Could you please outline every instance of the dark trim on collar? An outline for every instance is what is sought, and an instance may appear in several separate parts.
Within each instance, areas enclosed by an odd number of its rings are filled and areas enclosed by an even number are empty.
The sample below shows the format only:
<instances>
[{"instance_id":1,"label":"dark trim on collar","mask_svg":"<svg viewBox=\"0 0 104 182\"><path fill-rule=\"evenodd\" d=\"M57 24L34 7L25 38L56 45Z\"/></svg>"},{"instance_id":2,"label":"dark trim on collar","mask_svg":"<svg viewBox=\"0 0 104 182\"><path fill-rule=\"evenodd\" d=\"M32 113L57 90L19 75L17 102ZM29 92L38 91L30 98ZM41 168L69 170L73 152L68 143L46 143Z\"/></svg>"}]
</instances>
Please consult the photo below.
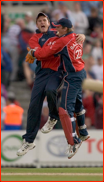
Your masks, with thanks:
<instances>
[{"instance_id":1,"label":"dark trim on collar","mask_svg":"<svg viewBox=\"0 0 104 182\"><path fill-rule=\"evenodd\" d=\"M66 34L65 35L65 36L71 34L75 32L72 31Z\"/></svg>"},{"instance_id":2,"label":"dark trim on collar","mask_svg":"<svg viewBox=\"0 0 104 182\"><path fill-rule=\"evenodd\" d=\"M59 37L60 39L60 37L64 37L75 32L72 31L70 32L69 32L66 34Z\"/></svg>"},{"instance_id":3,"label":"dark trim on collar","mask_svg":"<svg viewBox=\"0 0 104 182\"><path fill-rule=\"evenodd\" d=\"M36 29L36 33L41 33L39 29Z\"/></svg>"}]
</instances>

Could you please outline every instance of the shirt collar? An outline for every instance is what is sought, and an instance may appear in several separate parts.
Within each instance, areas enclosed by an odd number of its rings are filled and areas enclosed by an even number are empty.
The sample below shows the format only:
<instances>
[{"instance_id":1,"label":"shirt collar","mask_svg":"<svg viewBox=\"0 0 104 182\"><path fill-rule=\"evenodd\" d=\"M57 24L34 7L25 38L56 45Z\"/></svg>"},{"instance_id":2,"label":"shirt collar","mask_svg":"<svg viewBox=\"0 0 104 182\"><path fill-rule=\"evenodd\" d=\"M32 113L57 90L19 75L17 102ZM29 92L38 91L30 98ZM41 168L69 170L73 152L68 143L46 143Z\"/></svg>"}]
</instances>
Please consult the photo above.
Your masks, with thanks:
<instances>
[{"instance_id":1,"label":"shirt collar","mask_svg":"<svg viewBox=\"0 0 104 182\"><path fill-rule=\"evenodd\" d=\"M72 31L70 32L69 32L63 36L66 36L75 32Z\"/></svg>"},{"instance_id":2,"label":"shirt collar","mask_svg":"<svg viewBox=\"0 0 104 182\"><path fill-rule=\"evenodd\" d=\"M59 37L60 39L60 37L64 37L75 32L72 31L70 32L69 32L66 34Z\"/></svg>"}]
</instances>

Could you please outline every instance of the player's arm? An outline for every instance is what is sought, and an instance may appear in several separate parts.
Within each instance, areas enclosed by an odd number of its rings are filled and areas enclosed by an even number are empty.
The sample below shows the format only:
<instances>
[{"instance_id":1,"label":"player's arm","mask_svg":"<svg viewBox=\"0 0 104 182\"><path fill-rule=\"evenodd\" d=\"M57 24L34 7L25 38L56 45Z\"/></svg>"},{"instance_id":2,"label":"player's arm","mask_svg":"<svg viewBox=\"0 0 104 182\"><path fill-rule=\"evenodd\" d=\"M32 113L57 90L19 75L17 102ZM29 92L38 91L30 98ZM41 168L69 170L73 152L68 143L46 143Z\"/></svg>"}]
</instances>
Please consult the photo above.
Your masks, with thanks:
<instances>
[{"instance_id":1,"label":"player's arm","mask_svg":"<svg viewBox=\"0 0 104 182\"><path fill-rule=\"evenodd\" d=\"M38 34L35 34L30 38L29 43L30 48L28 47L27 49L28 51L28 53L27 53L25 61L29 63L33 63L35 58L30 54L29 53L31 47L31 49L34 49L41 48L41 47L38 42L38 38L39 39L37 35Z\"/></svg>"},{"instance_id":2,"label":"player's arm","mask_svg":"<svg viewBox=\"0 0 104 182\"><path fill-rule=\"evenodd\" d=\"M86 38L84 34L76 34L75 37L76 37L76 41L79 45L79 43L83 43L84 42Z\"/></svg>"},{"instance_id":3,"label":"player's arm","mask_svg":"<svg viewBox=\"0 0 104 182\"><path fill-rule=\"evenodd\" d=\"M57 54L62 50L63 50L63 49L65 45L65 43L62 38L60 38L57 40L52 42L52 44L47 46L43 46L42 48L38 48L37 50L33 52L33 57L35 57L39 60L44 59L47 57Z\"/></svg>"},{"instance_id":4,"label":"player's arm","mask_svg":"<svg viewBox=\"0 0 104 182\"><path fill-rule=\"evenodd\" d=\"M41 49L37 49L35 53L35 57L38 59L45 59L45 58L53 55L61 51L65 45L64 37L63 37L61 38L60 38L56 40L55 41L51 46L45 46ZM78 43L83 43L85 40L85 35L83 34L75 34L77 44Z\"/></svg>"},{"instance_id":5,"label":"player's arm","mask_svg":"<svg viewBox=\"0 0 104 182\"><path fill-rule=\"evenodd\" d=\"M38 43L38 39L39 39L37 35L38 34L34 34L30 39L29 41L29 45L31 49L35 49L37 46L37 48L41 48L40 44Z\"/></svg>"},{"instance_id":6,"label":"player's arm","mask_svg":"<svg viewBox=\"0 0 104 182\"><path fill-rule=\"evenodd\" d=\"M42 60L46 58L47 57L57 54L57 56L59 52L60 54L60 50L61 52L67 43L68 43L67 38L68 37L64 38L66 37L61 37L63 38L56 39L56 40L51 43L53 44L46 46L41 47L43 48L38 48L37 50L32 53L32 56L37 58L38 60ZM82 35L84 34L81 34L77 37L81 40L79 40L80 44L84 39L86 37ZM51 39L50 40L51 42ZM65 40L66 39L66 42Z\"/></svg>"}]
</instances>

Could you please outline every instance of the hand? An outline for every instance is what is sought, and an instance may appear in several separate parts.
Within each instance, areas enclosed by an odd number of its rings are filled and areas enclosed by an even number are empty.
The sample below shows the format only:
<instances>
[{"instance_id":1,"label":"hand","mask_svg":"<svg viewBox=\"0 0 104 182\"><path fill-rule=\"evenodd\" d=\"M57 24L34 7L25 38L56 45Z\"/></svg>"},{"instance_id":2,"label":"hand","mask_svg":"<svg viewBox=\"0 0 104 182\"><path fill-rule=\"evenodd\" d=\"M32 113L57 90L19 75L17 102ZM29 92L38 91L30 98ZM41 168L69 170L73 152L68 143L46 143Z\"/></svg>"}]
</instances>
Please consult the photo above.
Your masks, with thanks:
<instances>
[{"instance_id":1,"label":"hand","mask_svg":"<svg viewBox=\"0 0 104 182\"><path fill-rule=\"evenodd\" d=\"M31 64L32 63L34 62L35 57L32 56L33 50L34 49L29 49L31 48L27 47L28 53L26 56L26 57L25 61Z\"/></svg>"},{"instance_id":2,"label":"hand","mask_svg":"<svg viewBox=\"0 0 104 182\"><path fill-rule=\"evenodd\" d=\"M32 63L34 62L34 58L29 54L27 54L26 57L25 61L31 64Z\"/></svg>"},{"instance_id":3,"label":"hand","mask_svg":"<svg viewBox=\"0 0 104 182\"><path fill-rule=\"evenodd\" d=\"M28 47L27 46L28 53L32 59L33 57L33 52L37 51L35 49L31 49Z\"/></svg>"},{"instance_id":4,"label":"hand","mask_svg":"<svg viewBox=\"0 0 104 182\"><path fill-rule=\"evenodd\" d=\"M76 42L79 44L84 42L85 40L85 35L83 34L77 34L76 37Z\"/></svg>"}]
</instances>

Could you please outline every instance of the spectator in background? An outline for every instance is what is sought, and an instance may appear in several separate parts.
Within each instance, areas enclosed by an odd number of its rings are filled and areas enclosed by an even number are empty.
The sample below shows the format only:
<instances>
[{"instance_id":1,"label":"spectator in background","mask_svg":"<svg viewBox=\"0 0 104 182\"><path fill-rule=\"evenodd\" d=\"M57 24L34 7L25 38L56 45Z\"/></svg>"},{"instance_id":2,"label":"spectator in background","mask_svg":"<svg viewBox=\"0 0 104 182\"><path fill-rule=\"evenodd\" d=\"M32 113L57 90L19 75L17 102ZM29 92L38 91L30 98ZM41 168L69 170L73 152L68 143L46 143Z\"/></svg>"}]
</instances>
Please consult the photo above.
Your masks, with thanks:
<instances>
[{"instance_id":1,"label":"spectator in background","mask_svg":"<svg viewBox=\"0 0 104 182\"><path fill-rule=\"evenodd\" d=\"M6 105L6 102L3 96L1 96L1 130L5 129L4 128L4 124L5 112L4 114L3 109Z\"/></svg>"},{"instance_id":2,"label":"spectator in background","mask_svg":"<svg viewBox=\"0 0 104 182\"><path fill-rule=\"evenodd\" d=\"M96 109L95 114L96 117L95 122L95 128L98 129L103 129L103 94L101 94L100 97L99 101L99 105Z\"/></svg>"},{"instance_id":3,"label":"spectator in background","mask_svg":"<svg viewBox=\"0 0 104 182\"><path fill-rule=\"evenodd\" d=\"M73 16L75 23L74 25L75 33L80 34L78 33L82 34L86 34L86 31L88 27L89 26L87 17L86 16L82 11L81 8L80 3L76 2L74 2L74 9Z\"/></svg>"},{"instance_id":4,"label":"spectator in background","mask_svg":"<svg viewBox=\"0 0 104 182\"><path fill-rule=\"evenodd\" d=\"M27 53L28 42L30 38L31 38L34 33L34 32L25 27L25 23L23 19L21 19L21 25L20 23L21 30L18 36L19 48L19 53L18 64L18 68L17 77L19 81L21 81L25 78L23 68L23 63L25 59L25 57Z\"/></svg>"},{"instance_id":5,"label":"spectator in background","mask_svg":"<svg viewBox=\"0 0 104 182\"><path fill-rule=\"evenodd\" d=\"M30 88L31 89L32 89L34 81L33 77L35 77L35 70L37 66L36 64L36 60L35 59L34 63L30 64L24 61L23 63L23 67L24 73L26 80L27 84Z\"/></svg>"},{"instance_id":6,"label":"spectator in background","mask_svg":"<svg viewBox=\"0 0 104 182\"><path fill-rule=\"evenodd\" d=\"M3 33L4 27L4 15L5 14L1 13L1 33Z\"/></svg>"},{"instance_id":7,"label":"spectator in background","mask_svg":"<svg viewBox=\"0 0 104 182\"><path fill-rule=\"evenodd\" d=\"M95 74L91 71L92 66L95 65L95 61L93 57L91 55L87 58L89 59L84 60L85 62L85 68L87 76L87 78L89 78L96 79L96 78Z\"/></svg>"},{"instance_id":8,"label":"spectator in background","mask_svg":"<svg viewBox=\"0 0 104 182\"><path fill-rule=\"evenodd\" d=\"M5 52L8 52L11 58L12 52L12 46L8 33L11 21L11 19L6 16L3 17L5 17L4 20L4 25L2 34L1 39L1 43L2 47L7 51Z\"/></svg>"},{"instance_id":9,"label":"spectator in background","mask_svg":"<svg viewBox=\"0 0 104 182\"><path fill-rule=\"evenodd\" d=\"M5 87L2 83L1 85L1 130L3 130L4 126L4 121L5 115L3 111L3 109L6 105L6 98L7 94L5 88Z\"/></svg>"},{"instance_id":10,"label":"spectator in background","mask_svg":"<svg viewBox=\"0 0 104 182\"><path fill-rule=\"evenodd\" d=\"M78 1L81 5L81 7L82 11L87 15L85 16L90 16L92 6L93 7L98 8L99 4L99 1Z\"/></svg>"},{"instance_id":11,"label":"spectator in background","mask_svg":"<svg viewBox=\"0 0 104 182\"><path fill-rule=\"evenodd\" d=\"M93 38L94 38L94 40L98 41L97 40L100 40L101 41L101 47L103 48L103 30L102 27L100 25L96 25L94 26L94 31L92 32L91 33L90 36ZM95 39L96 38L96 39Z\"/></svg>"},{"instance_id":12,"label":"spectator in background","mask_svg":"<svg viewBox=\"0 0 104 182\"><path fill-rule=\"evenodd\" d=\"M99 34L103 33L102 32L102 27L98 24L96 24L93 29L93 30L90 35L92 38L99 38Z\"/></svg>"},{"instance_id":13,"label":"spectator in background","mask_svg":"<svg viewBox=\"0 0 104 182\"><path fill-rule=\"evenodd\" d=\"M7 89L10 84L10 78L12 71L12 62L10 57L6 51L2 48L1 49L1 82Z\"/></svg>"},{"instance_id":14,"label":"spectator in background","mask_svg":"<svg viewBox=\"0 0 104 182\"><path fill-rule=\"evenodd\" d=\"M7 32L7 31L10 26L11 20L6 14L4 17L4 28L3 32Z\"/></svg>"},{"instance_id":15,"label":"spectator in background","mask_svg":"<svg viewBox=\"0 0 104 182\"><path fill-rule=\"evenodd\" d=\"M4 114L5 112L4 123L4 130L20 130L22 127L22 119L24 110L19 106L18 107L15 103L15 97L14 93L8 93L7 102L7 107L6 105L3 109Z\"/></svg>"},{"instance_id":16,"label":"spectator in background","mask_svg":"<svg viewBox=\"0 0 104 182\"><path fill-rule=\"evenodd\" d=\"M91 120L91 118L87 117L85 117L85 124L87 127L87 129L92 129Z\"/></svg>"},{"instance_id":17,"label":"spectator in background","mask_svg":"<svg viewBox=\"0 0 104 182\"><path fill-rule=\"evenodd\" d=\"M51 22L51 18L52 8L51 7L47 2L43 10L40 11L44 13L49 17L49 18Z\"/></svg>"},{"instance_id":18,"label":"spectator in background","mask_svg":"<svg viewBox=\"0 0 104 182\"><path fill-rule=\"evenodd\" d=\"M103 23L103 21L100 17L99 19L98 13L98 9L93 7L92 9L91 7L91 14L88 18L89 24L89 29L88 27L89 31L89 35L93 30L94 32L94 28L96 25L100 25L100 27Z\"/></svg>"},{"instance_id":19,"label":"spectator in background","mask_svg":"<svg viewBox=\"0 0 104 182\"><path fill-rule=\"evenodd\" d=\"M91 43L86 43L84 44L83 53L83 57L82 55L83 60L84 60L88 59L91 53L92 46Z\"/></svg>"},{"instance_id":20,"label":"spectator in background","mask_svg":"<svg viewBox=\"0 0 104 182\"><path fill-rule=\"evenodd\" d=\"M61 1L58 3L58 7L61 13L60 12L60 16L63 16L60 18L65 18L70 19L70 20L74 26L75 23L72 13L68 8L64 1Z\"/></svg>"},{"instance_id":21,"label":"spectator in background","mask_svg":"<svg viewBox=\"0 0 104 182\"><path fill-rule=\"evenodd\" d=\"M14 24L9 28L8 33L9 41L11 45L11 57L13 66L13 70L11 76L11 81L15 81L16 79L18 67L18 59L19 55L18 44L19 44L18 40L18 36L21 30L21 28L22 20L19 18L15 20L15 24Z\"/></svg>"},{"instance_id":22,"label":"spectator in background","mask_svg":"<svg viewBox=\"0 0 104 182\"><path fill-rule=\"evenodd\" d=\"M98 3L101 3L99 11L99 16L103 21L103 1L102 1Z\"/></svg>"},{"instance_id":23,"label":"spectator in background","mask_svg":"<svg viewBox=\"0 0 104 182\"><path fill-rule=\"evenodd\" d=\"M94 58L97 64L97 62L98 58L103 56L103 50L101 46L101 41L99 40L97 40L94 47L93 46L92 52L93 53L91 53Z\"/></svg>"},{"instance_id":24,"label":"spectator in background","mask_svg":"<svg viewBox=\"0 0 104 182\"><path fill-rule=\"evenodd\" d=\"M5 87L1 82L1 96L3 96L6 101L7 98L7 92Z\"/></svg>"},{"instance_id":25,"label":"spectator in background","mask_svg":"<svg viewBox=\"0 0 104 182\"><path fill-rule=\"evenodd\" d=\"M1 31L2 35L6 33L7 33L9 27L11 22L11 20L7 15L3 14L1 14Z\"/></svg>"},{"instance_id":26,"label":"spectator in background","mask_svg":"<svg viewBox=\"0 0 104 182\"><path fill-rule=\"evenodd\" d=\"M101 57L99 57L97 61L97 64L93 65L91 69L91 72L95 74L96 78L96 79L104 81L103 80L103 58Z\"/></svg>"},{"instance_id":27,"label":"spectator in background","mask_svg":"<svg viewBox=\"0 0 104 182\"><path fill-rule=\"evenodd\" d=\"M36 28L37 29L36 25L33 20L33 17L32 12L29 11L25 13L26 29L27 27L27 29L33 32L35 32Z\"/></svg>"},{"instance_id":28,"label":"spectator in background","mask_svg":"<svg viewBox=\"0 0 104 182\"><path fill-rule=\"evenodd\" d=\"M92 92L88 90L86 90L85 92L84 90L83 104L86 111L85 116L85 117L90 118L91 122L92 127L93 126L95 121L95 109L93 96L93 92Z\"/></svg>"},{"instance_id":29,"label":"spectator in background","mask_svg":"<svg viewBox=\"0 0 104 182\"><path fill-rule=\"evenodd\" d=\"M52 22L56 22L63 17L63 15L59 9L57 9L53 11L52 14ZM52 26L53 26L53 25L52 24Z\"/></svg>"},{"instance_id":30,"label":"spectator in background","mask_svg":"<svg viewBox=\"0 0 104 182\"><path fill-rule=\"evenodd\" d=\"M91 32L90 36L93 38L96 38L98 41L98 38L101 42L101 46L103 49L103 31L101 26L100 25L96 25L94 26L94 30L95 31Z\"/></svg>"}]
</instances>

